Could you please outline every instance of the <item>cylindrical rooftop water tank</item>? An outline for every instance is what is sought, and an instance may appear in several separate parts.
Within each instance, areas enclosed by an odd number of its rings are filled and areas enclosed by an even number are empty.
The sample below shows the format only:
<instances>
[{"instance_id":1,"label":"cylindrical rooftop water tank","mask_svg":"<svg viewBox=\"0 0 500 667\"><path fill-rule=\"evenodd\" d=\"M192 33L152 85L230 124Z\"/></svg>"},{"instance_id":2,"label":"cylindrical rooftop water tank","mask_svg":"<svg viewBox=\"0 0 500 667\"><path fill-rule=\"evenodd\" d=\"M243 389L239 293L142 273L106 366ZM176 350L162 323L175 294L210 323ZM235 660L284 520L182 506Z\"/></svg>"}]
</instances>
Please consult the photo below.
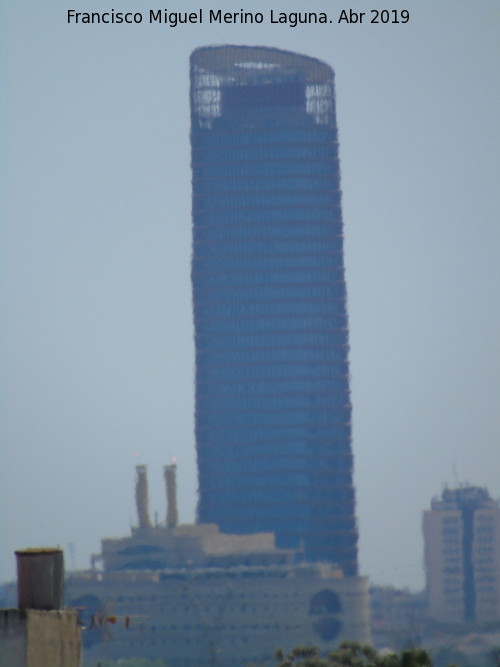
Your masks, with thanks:
<instances>
[{"instance_id":1,"label":"cylindrical rooftop water tank","mask_svg":"<svg viewBox=\"0 0 500 667\"><path fill-rule=\"evenodd\" d=\"M63 608L64 574L64 567L63 550L56 548L32 548L16 551L18 590L18 608L25 609L55 610Z\"/></svg>"}]
</instances>

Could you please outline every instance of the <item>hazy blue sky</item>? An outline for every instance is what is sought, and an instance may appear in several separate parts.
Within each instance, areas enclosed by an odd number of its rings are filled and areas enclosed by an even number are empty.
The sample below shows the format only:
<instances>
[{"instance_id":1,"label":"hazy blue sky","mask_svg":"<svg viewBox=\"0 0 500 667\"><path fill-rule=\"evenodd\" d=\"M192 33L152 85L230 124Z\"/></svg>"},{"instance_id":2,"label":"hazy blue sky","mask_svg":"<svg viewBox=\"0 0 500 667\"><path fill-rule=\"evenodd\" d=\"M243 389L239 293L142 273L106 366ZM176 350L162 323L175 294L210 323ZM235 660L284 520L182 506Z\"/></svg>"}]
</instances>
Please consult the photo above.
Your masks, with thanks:
<instances>
[{"instance_id":1,"label":"hazy blue sky","mask_svg":"<svg viewBox=\"0 0 500 667\"><path fill-rule=\"evenodd\" d=\"M323 59L335 68L340 142L350 322L354 447L362 572L378 583L419 588L423 585L421 513L445 485L463 481L486 486L494 497L500 497L499 381L500 37L500 3L495 0L378 3L359 1L351 8L365 11L401 7L411 10L409 24L270 25L268 11L328 11L334 20L345 6L338 1L271 4L255 1L203 3L202 7L266 12L263 25L104 25L67 25L66 10L87 11L164 9L141 0L85 1L2 0L1 5L2 83L1 369L2 373L0 581L15 577L14 549L29 546L74 544L76 567L88 567L90 554L99 550L101 537L123 536L135 521L134 464L149 464L151 514L165 515L162 465L177 457L181 521L194 520L197 487L193 432L193 353L190 274L189 54L197 46L226 43L277 46ZM198 11L200 3L168 6L169 11Z\"/></svg>"}]
</instances>

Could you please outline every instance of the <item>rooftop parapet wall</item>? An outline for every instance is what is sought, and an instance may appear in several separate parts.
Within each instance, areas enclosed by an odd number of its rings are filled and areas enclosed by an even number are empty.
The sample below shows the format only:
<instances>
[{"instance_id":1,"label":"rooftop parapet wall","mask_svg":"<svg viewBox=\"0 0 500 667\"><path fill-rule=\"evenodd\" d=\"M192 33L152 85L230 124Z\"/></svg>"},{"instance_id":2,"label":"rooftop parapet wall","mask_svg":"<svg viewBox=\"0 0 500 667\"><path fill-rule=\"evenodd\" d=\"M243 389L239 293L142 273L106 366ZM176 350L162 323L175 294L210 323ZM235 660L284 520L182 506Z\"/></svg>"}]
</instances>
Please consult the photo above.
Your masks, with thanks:
<instances>
[{"instance_id":1,"label":"rooftop parapet wall","mask_svg":"<svg viewBox=\"0 0 500 667\"><path fill-rule=\"evenodd\" d=\"M183 567L187 565L201 567L218 564L232 565L242 562L257 565L275 562L284 563L292 563L295 559L297 550L276 549L274 533L259 533L251 535L232 535L221 533L215 524L200 524L196 525L181 525L170 529L159 527L133 529L130 537L102 540L102 559L105 571L120 571L134 569L158 570L171 567Z\"/></svg>"}]
</instances>

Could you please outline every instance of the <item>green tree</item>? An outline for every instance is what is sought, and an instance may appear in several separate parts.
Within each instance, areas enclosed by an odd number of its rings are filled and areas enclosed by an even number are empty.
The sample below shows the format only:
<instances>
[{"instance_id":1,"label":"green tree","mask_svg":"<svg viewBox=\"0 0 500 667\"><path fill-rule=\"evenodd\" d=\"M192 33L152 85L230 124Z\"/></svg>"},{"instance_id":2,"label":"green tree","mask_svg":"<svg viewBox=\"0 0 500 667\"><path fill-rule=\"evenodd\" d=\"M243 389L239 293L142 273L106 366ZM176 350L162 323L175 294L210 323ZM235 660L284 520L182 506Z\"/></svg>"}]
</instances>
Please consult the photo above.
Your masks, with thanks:
<instances>
[{"instance_id":1,"label":"green tree","mask_svg":"<svg viewBox=\"0 0 500 667\"><path fill-rule=\"evenodd\" d=\"M339 645L338 649L332 652L326 657L322 657L315 646L296 646L286 657L282 649L278 649L275 656L279 667L432 667L432 662L428 652L423 649L408 649L399 654L394 653L380 654L371 646L350 641L344 641Z\"/></svg>"},{"instance_id":2,"label":"green tree","mask_svg":"<svg viewBox=\"0 0 500 667\"><path fill-rule=\"evenodd\" d=\"M128 659L119 659L118 661L110 660L103 660L92 663L91 667L167 667L167 663L161 659L151 660L144 658L132 658Z\"/></svg>"},{"instance_id":3,"label":"green tree","mask_svg":"<svg viewBox=\"0 0 500 667\"><path fill-rule=\"evenodd\" d=\"M337 650L329 654L328 659L331 665L343 667L374 667L377 663L377 652L369 645L351 641L343 641Z\"/></svg>"},{"instance_id":4,"label":"green tree","mask_svg":"<svg viewBox=\"0 0 500 667\"><path fill-rule=\"evenodd\" d=\"M428 652L423 649L408 649L410 650L405 650L401 653L400 662L401 667L432 667L432 662Z\"/></svg>"}]
</instances>

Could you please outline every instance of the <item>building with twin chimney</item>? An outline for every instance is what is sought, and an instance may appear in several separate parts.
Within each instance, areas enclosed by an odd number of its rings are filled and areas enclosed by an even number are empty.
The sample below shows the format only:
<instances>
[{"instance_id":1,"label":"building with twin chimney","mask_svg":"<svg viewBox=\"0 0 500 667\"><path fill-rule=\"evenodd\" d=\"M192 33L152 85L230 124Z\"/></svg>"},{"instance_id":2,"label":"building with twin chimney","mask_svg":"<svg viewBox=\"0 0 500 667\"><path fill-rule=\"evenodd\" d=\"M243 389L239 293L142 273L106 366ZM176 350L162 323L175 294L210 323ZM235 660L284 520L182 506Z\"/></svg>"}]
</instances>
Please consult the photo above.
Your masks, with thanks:
<instances>
[{"instance_id":1,"label":"building with twin chimney","mask_svg":"<svg viewBox=\"0 0 500 667\"><path fill-rule=\"evenodd\" d=\"M149 516L148 487L146 465L137 466L136 499L138 523L127 536L102 539L100 553L92 556L92 569L70 575L66 582L67 604L81 612L85 664L97 664L103 661L136 658L160 660L177 667L239 667L274 664L273 656L278 646L291 648L298 643L318 646L323 653L333 650L342 639L370 643L369 581L366 577L346 576L332 563L304 561L302 550L276 548L274 532L227 535L214 523L182 524L177 523L176 465L171 463L164 468L167 508L164 521L152 523Z\"/></svg>"},{"instance_id":2,"label":"building with twin chimney","mask_svg":"<svg viewBox=\"0 0 500 667\"><path fill-rule=\"evenodd\" d=\"M191 124L193 207L192 279L196 361L196 443L199 479L198 521L216 524L226 533L243 534L274 531L278 548L302 549L306 560L336 563L346 575L357 575L357 535L351 442L351 410L348 357L348 324L343 252L343 229L333 69L315 58L265 47L223 46L197 49L191 56Z\"/></svg>"}]
</instances>

